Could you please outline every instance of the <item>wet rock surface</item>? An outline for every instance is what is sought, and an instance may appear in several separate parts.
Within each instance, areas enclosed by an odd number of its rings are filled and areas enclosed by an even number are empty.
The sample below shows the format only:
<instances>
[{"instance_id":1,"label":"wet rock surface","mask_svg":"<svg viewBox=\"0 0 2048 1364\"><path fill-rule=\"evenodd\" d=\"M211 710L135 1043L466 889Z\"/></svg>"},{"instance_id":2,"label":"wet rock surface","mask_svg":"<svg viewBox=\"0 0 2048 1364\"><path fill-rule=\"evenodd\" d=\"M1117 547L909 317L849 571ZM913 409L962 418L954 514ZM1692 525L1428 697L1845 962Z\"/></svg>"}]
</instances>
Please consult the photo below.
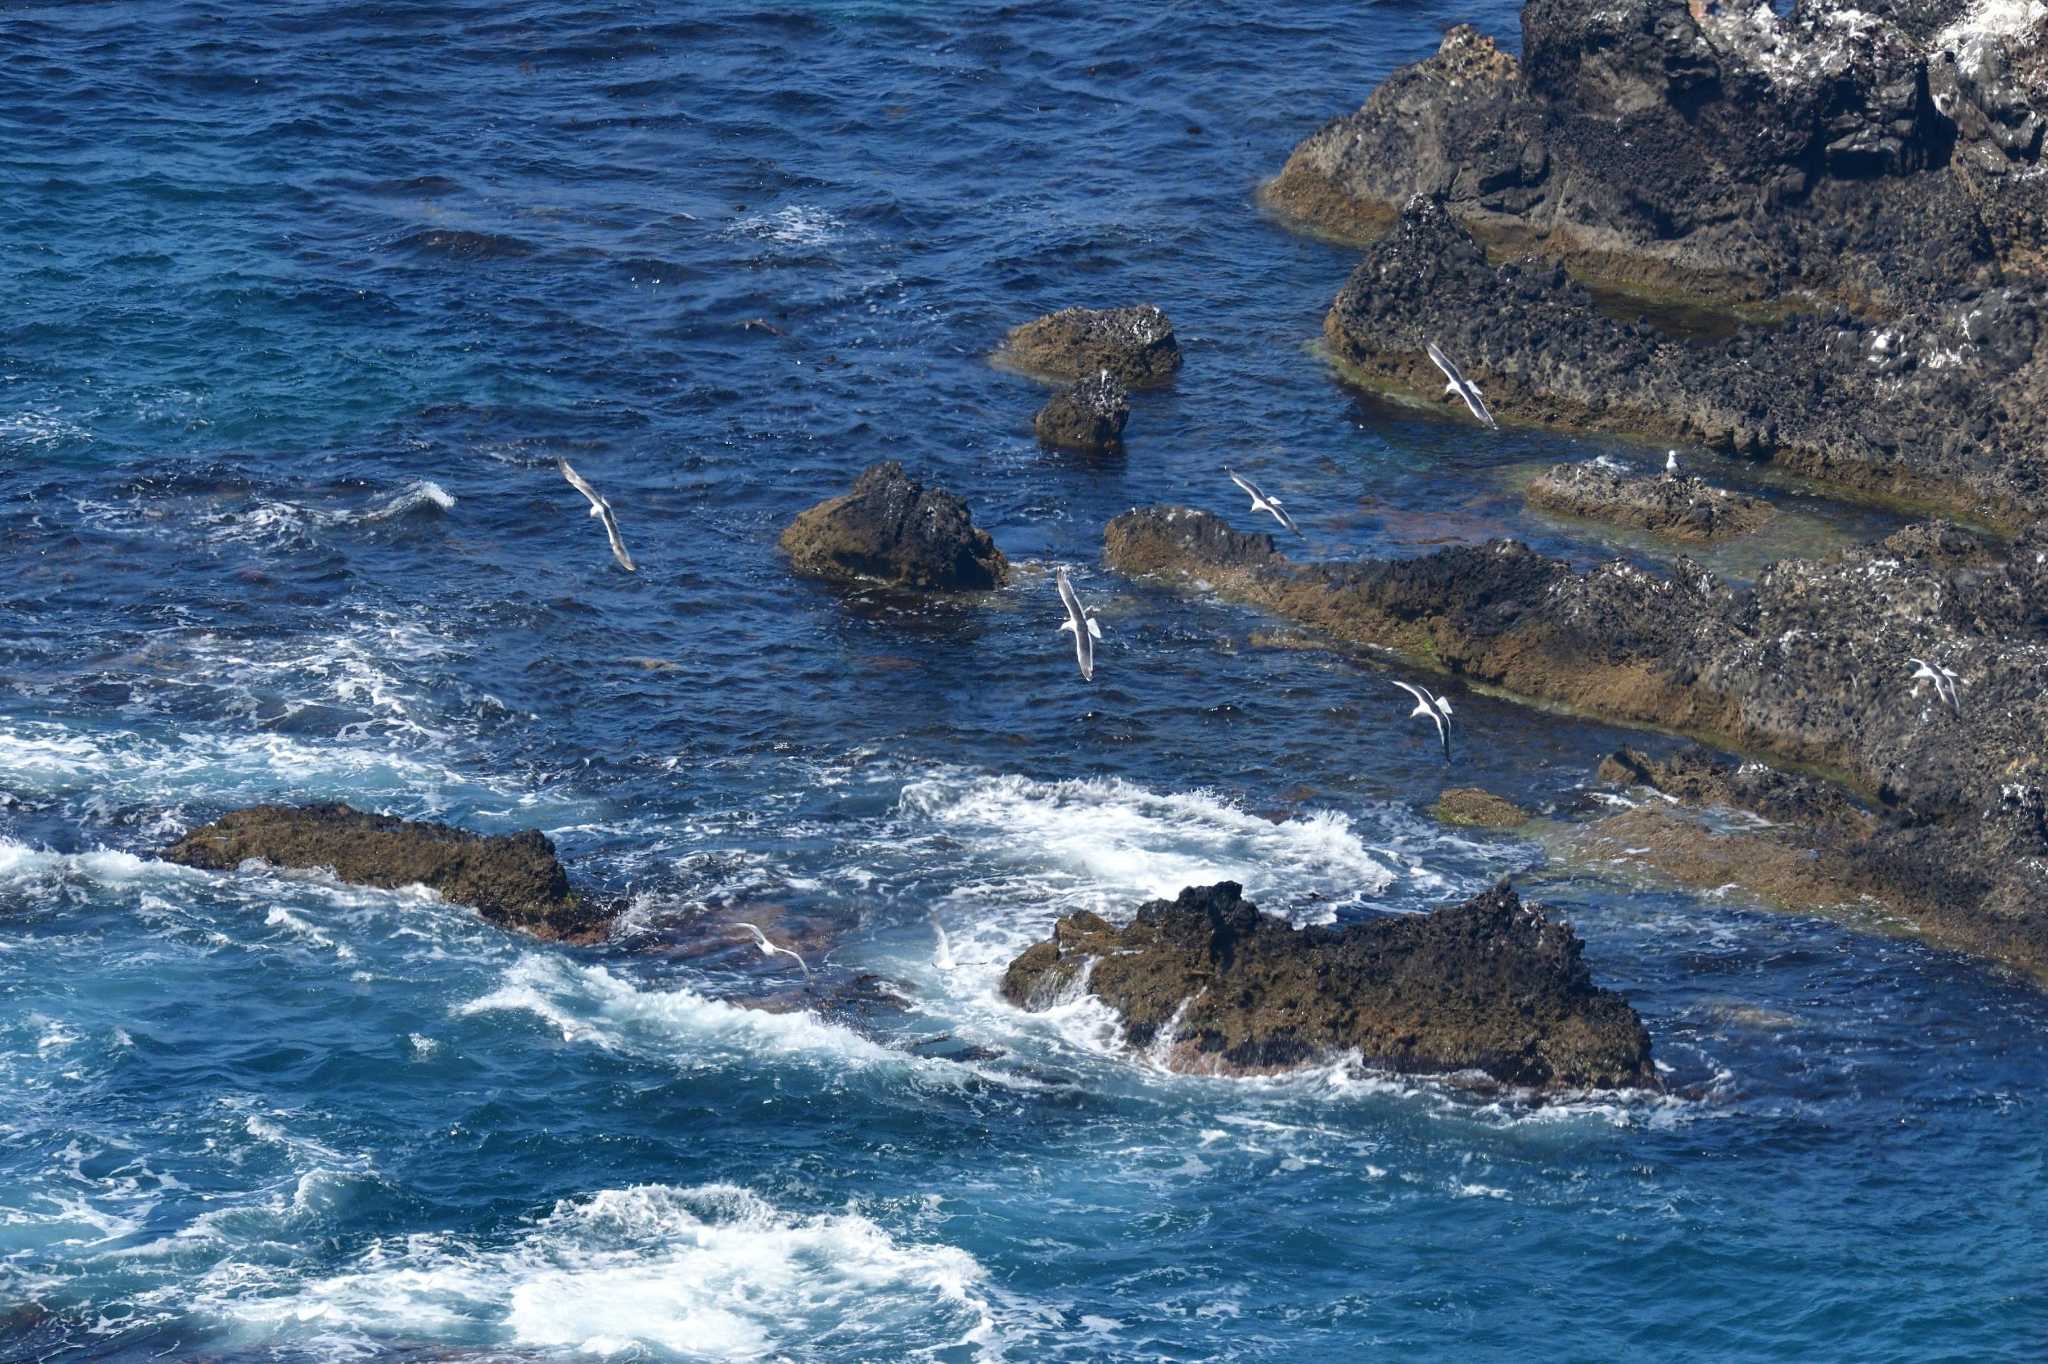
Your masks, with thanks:
<instances>
[{"instance_id":1,"label":"wet rock surface","mask_svg":"<svg viewBox=\"0 0 2048 1364\"><path fill-rule=\"evenodd\" d=\"M1748 588L1733 591L1687 560L1667 579L1618 561L1581 573L1512 541L1448 548L1410 560L1301 566L1275 553L1268 537L1238 536L1207 513L1156 507L1119 516L1105 536L1110 567L1194 583L1353 643L1394 650L1425 666L1610 720L1657 725L1748 754L1821 771L1874 804L1878 827L1848 850L1858 884L1942 942L2048 972L2048 663L2048 521L2035 526L2004 551L1953 526L1933 524L1821 559L1780 561ZM1960 674L1961 715L1910 679L1909 657L1937 659Z\"/></svg>"},{"instance_id":2,"label":"wet rock surface","mask_svg":"<svg viewBox=\"0 0 2048 1364\"><path fill-rule=\"evenodd\" d=\"M1023 1008L1041 1008L1084 989L1121 1016L1127 1042L1181 1071L1229 1075L1273 1074L1353 1053L1371 1067L1542 1089L1658 1087L1646 1029L1622 997L1593 985L1576 933L1503 887L1429 914L1390 916L1334 927L1295 928L1243 899L1238 884L1224 882L1146 904L1121 929L1086 911L1059 920L1051 936L1014 959L1003 980L1004 997Z\"/></svg>"},{"instance_id":3,"label":"wet rock surface","mask_svg":"<svg viewBox=\"0 0 2048 1364\"><path fill-rule=\"evenodd\" d=\"M1008 577L1008 562L987 533L974 526L965 501L942 488L927 488L893 460L868 467L848 493L817 504L799 515L779 540L798 573L845 581L872 581L915 589L974 590L999 587Z\"/></svg>"},{"instance_id":4,"label":"wet rock surface","mask_svg":"<svg viewBox=\"0 0 2048 1364\"><path fill-rule=\"evenodd\" d=\"M1011 329L998 355L1004 362L1033 375L1060 380L1080 380L1106 373L1128 388L1144 388L1168 382L1181 366L1182 358L1172 324L1159 308L1150 305L1107 309L1067 308Z\"/></svg>"},{"instance_id":5,"label":"wet rock surface","mask_svg":"<svg viewBox=\"0 0 2048 1364\"><path fill-rule=\"evenodd\" d=\"M389 889L423 884L452 902L472 907L490 922L548 939L588 942L605 938L611 916L576 896L549 840L536 830L489 837L437 823L405 820L356 810L346 804L257 805L234 811L184 836L162 854L170 862L206 870L231 871L252 858L286 869L325 869L347 883Z\"/></svg>"},{"instance_id":6,"label":"wet rock surface","mask_svg":"<svg viewBox=\"0 0 2048 1364\"><path fill-rule=\"evenodd\" d=\"M1369 386L1439 399L1444 385L1424 349L1434 340L1481 386L1501 420L1647 434L1759 459L1864 496L1952 509L1994 525L2019 528L2048 510L2048 362L2034 353L2048 287L2035 280L1960 289L1884 322L1840 312L1745 328L1718 340L1680 341L1643 322L1618 321L1556 263L1521 258L1496 265L1440 201L1417 198L1366 253L1325 317L1326 348L1346 376Z\"/></svg>"},{"instance_id":7,"label":"wet rock surface","mask_svg":"<svg viewBox=\"0 0 2048 1364\"><path fill-rule=\"evenodd\" d=\"M1888 309L1958 282L1987 286L2041 247L2040 202L2028 179L2041 159L2045 87L2036 76L2048 24L2037 15L2003 26L1952 0L1889 7L1805 0L1782 16L1762 2L1534 0L1523 8L1520 61L1468 25L1450 30L1436 55L1393 74L1356 113L1333 120L1298 146L1266 194L1275 206L1324 229L1355 237L1377 234L1413 195L1441 196L1456 216L1495 248L1561 259L1581 276L1638 290L1771 301L1803 290Z\"/></svg>"},{"instance_id":8,"label":"wet rock surface","mask_svg":"<svg viewBox=\"0 0 2048 1364\"><path fill-rule=\"evenodd\" d=\"M1690 542L1712 543L1752 532L1768 521L1775 511L1767 501L1710 486L1700 478L1633 474L1595 461L1556 465L1531 482L1524 496L1531 506L1616 525L1640 528Z\"/></svg>"},{"instance_id":9,"label":"wet rock surface","mask_svg":"<svg viewBox=\"0 0 2048 1364\"><path fill-rule=\"evenodd\" d=\"M1119 451L1130 410L1127 391L1106 369L1080 381L1050 398L1035 416L1034 429L1039 441L1050 447L1100 455Z\"/></svg>"},{"instance_id":10,"label":"wet rock surface","mask_svg":"<svg viewBox=\"0 0 2048 1364\"><path fill-rule=\"evenodd\" d=\"M1505 798L1475 787L1445 789L1431 808L1431 813L1441 822L1459 826L1498 829L1515 829L1529 822L1531 814Z\"/></svg>"}]
</instances>

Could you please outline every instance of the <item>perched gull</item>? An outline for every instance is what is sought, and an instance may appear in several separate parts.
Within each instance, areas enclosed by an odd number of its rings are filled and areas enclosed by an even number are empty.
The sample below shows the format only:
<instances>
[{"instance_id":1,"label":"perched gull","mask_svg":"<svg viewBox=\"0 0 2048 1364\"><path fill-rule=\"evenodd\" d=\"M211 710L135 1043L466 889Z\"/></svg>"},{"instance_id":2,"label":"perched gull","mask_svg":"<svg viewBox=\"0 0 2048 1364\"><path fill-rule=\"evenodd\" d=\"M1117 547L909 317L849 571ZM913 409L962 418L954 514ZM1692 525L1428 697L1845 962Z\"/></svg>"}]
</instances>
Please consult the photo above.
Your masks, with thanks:
<instances>
[{"instance_id":1,"label":"perched gull","mask_svg":"<svg viewBox=\"0 0 2048 1364\"><path fill-rule=\"evenodd\" d=\"M1669 449L1667 453L1667 459L1665 467L1665 473L1667 477L1677 477L1679 470L1676 449Z\"/></svg>"},{"instance_id":2,"label":"perched gull","mask_svg":"<svg viewBox=\"0 0 2048 1364\"><path fill-rule=\"evenodd\" d=\"M634 563L624 545L610 504L563 459L558 459L558 468L568 482L591 502L590 516L601 518L614 556L621 567L628 572L636 571Z\"/></svg>"},{"instance_id":3,"label":"perched gull","mask_svg":"<svg viewBox=\"0 0 2048 1364\"><path fill-rule=\"evenodd\" d=\"M1434 695L1426 688L1395 680L1394 684L1415 697L1418 703L1408 718L1423 717L1432 719L1438 729L1446 761L1450 760L1450 744L1449 733L1451 721L1452 705L1448 698Z\"/></svg>"},{"instance_id":4,"label":"perched gull","mask_svg":"<svg viewBox=\"0 0 2048 1364\"><path fill-rule=\"evenodd\" d=\"M1956 686L1959 679L1957 674L1943 665L1930 663L1919 658L1909 657L1909 662L1915 664L1916 668L1912 675L1917 689L1917 681L1924 678L1934 683L1937 701L1946 701L1956 713L1960 715L1960 706Z\"/></svg>"},{"instance_id":5,"label":"perched gull","mask_svg":"<svg viewBox=\"0 0 2048 1364\"><path fill-rule=\"evenodd\" d=\"M1092 681L1094 642L1102 637L1092 608L1084 609L1069 581L1066 569L1062 567L1056 571L1057 590L1068 615L1060 628L1074 633L1076 656L1080 672L1085 681Z\"/></svg>"},{"instance_id":6,"label":"perched gull","mask_svg":"<svg viewBox=\"0 0 2048 1364\"><path fill-rule=\"evenodd\" d=\"M751 923L741 921L736 923L735 927L746 929L755 940L763 955L771 958L777 955L788 956L796 961L808 977L810 973L807 963L798 953L790 949L773 944L757 926Z\"/></svg>"},{"instance_id":7,"label":"perched gull","mask_svg":"<svg viewBox=\"0 0 2048 1364\"><path fill-rule=\"evenodd\" d=\"M1284 509L1280 500L1265 494L1252 482L1225 466L1224 471L1231 481L1252 498L1250 510L1254 512L1265 511L1270 513L1287 529L1299 535L1303 534L1292 518Z\"/></svg>"},{"instance_id":8,"label":"perched gull","mask_svg":"<svg viewBox=\"0 0 2048 1364\"><path fill-rule=\"evenodd\" d=\"M1445 393L1459 395L1476 418L1492 429L1498 430L1498 424L1490 412L1479 387L1465 378L1459 368L1432 341L1427 343L1427 354L1448 380Z\"/></svg>"}]
</instances>

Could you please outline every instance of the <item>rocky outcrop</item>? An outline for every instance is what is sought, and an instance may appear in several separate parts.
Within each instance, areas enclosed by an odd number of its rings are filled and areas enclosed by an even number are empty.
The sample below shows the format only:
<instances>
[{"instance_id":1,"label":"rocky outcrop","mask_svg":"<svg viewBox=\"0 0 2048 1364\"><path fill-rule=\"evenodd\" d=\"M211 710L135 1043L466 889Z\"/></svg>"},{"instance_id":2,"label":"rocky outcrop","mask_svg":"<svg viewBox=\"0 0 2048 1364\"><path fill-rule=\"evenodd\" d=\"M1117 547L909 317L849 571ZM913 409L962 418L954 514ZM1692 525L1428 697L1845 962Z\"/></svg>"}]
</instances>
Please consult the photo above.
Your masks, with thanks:
<instances>
[{"instance_id":1,"label":"rocky outcrop","mask_svg":"<svg viewBox=\"0 0 2048 1364\"><path fill-rule=\"evenodd\" d=\"M1050 447L1097 455L1116 453L1122 448L1122 435L1130 412L1126 389L1104 370L1053 395L1035 416L1034 429L1039 441Z\"/></svg>"},{"instance_id":2,"label":"rocky outcrop","mask_svg":"<svg viewBox=\"0 0 2048 1364\"><path fill-rule=\"evenodd\" d=\"M1556 465L1530 482L1524 497L1531 506L1616 525L1634 527L1693 542L1709 543L1753 532L1770 519L1774 509L1767 501L1710 486L1699 477L1645 476L1595 462Z\"/></svg>"},{"instance_id":3,"label":"rocky outcrop","mask_svg":"<svg viewBox=\"0 0 2048 1364\"><path fill-rule=\"evenodd\" d=\"M1518 828L1530 822L1531 814L1512 802L1476 786L1445 789L1431 808L1431 814L1441 822L1457 826L1507 830Z\"/></svg>"},{"instance_id":4,"label":"rocky outcrop","mask_svg":"<svg viewBox=\"0 0 2048 1364\"><path fill-rule=\"evenodd\" d=\"M868 467L848 493L822 502L800 514L779 540L798 573L841 580L874 581L907 588L953 590L991 589L1007 580L1008 562L987 533L974 526L965 501L945 489L927 488L893 460Z\"/></svg>"},{"instance_id":5,"label":"rocky outcrop","mask_svg":"<svg viewBox=\"0 0 2048 1364\"><path fill-rule=\"evenodd\" d=\"M1128 388L1142 388L1167 383L1183 363L1173 327L1161 309L1150 305L1109 309L1066 308L1011 329L998 353L999 360L1029 374L1054 380L1080 380L1106 373Z\"/></svg>"},{"instance_id":6,"label":"rocky outcrop","mask_svg":"<svg viewBox=\"0 0 2048 1364\"><path fill-rule=\"evenodd\" d=\"M1002 980L1004 997L1022 1008L1043 1008L1085 990L1120 1016L1126 1041L1176 1070L1223 1075L1266 1075L1353 1054L1373 1068L1548 1090L1658 1086L1646 1028L1622 997L1593 985L1576 933L1504 887L1429 914L1387 916L1341 926L1297 928L1242 899L1240 886L1226 882L1145 904L1121 929L1087 911L1059 919L1051 936L1014 959Z\"/></svg>"},{"instance_id":7,"label":"rocky outcrop","mask_svg":"<svg viewBox=\"0 0 2048 1364\"><path fill-rule=\"evenodd\" d=\"M2048 973L2048 694L2048 520L2034 526L2006 550L1949 525L1922 526L1824 559L1780 561L1742 591L1728 589L1686 560L1666 579L1619 561L1582 573L1512 541L1450 548L1409 560L1298 566L1276 553L1270 537L1234 535L1218 518L1184 508L1153 508L1117 517L1104 537L1111 568L1193 582L1353 643L1394 650L1425 666L1609 720L1656 725L1748 754L1825 772L1875 804L1881 826L1856 846L1860 884L1941 941ZM1909 657L1940 659L1961 675L1962 716L1910 683Z\"/></svg>"},{"instance_id":8,"label":"rocky outcrop","mask_svg":"<svg viewBox=\"0 0 2048 1364\"><path fill-rule=\"evenodd\" d=\"M1424 350L1434 340L1481 386L1502 420L1649 434L1766 461L1866 496L1956 510L1992 524L2016 528L2048 510L2048 358L2035 355L2048 286L2022 282L1967 289L1886 323L1864 321L1843 312L1751 327L1717 341L1681 342L1641 322L1616 321L1555 263L1519 260L1496 265L1439 201L1418 198L1366 253L1324 321L1327 350L1348 377L1373 387L1438 398L1444 385Z\"/></svg>"},{"instance_id":9,"label":"rocky outcrop","mask_svg":"<svg viewBox=\"0 0 2048 1364\"><path fill-rule=\"evenodd\" d=\"M1531 0L1522 11L1522 57L1518 62L1470 26L1451 29L1435 56L1394 73L1356 113L1332 121L1299 145L1266 193L1270 203L1325 230L1360 238L1381 232L1412 196L1441 196L1458 219L1496 250L1543 253L1583 277L1637 290L1757 302L1808 292L1887 311L1956 283L1995 286L2002 270L2029 263L2042 246L2041 199L2029 180L2041 160L2045 87L2036 79L2048 22L2015 6L2008 26L1956 0L1890 7L1846 0L1804 0L1782 17L1765 0Z\"/></svg>"},{"instance_id":10,"label":"rocky outcrop","mask_svg":"<svg viewBox=\"0 0 2048 1364\"><path fill-rule=\"evenodd\" d=\"M347 883L389 889L422 884L450 901L476 909L486 920L543 938L583 942L603 940L611 917L576 896L549 840L536 830L490 837L436 823L405 820L356 810L345 804L296 805L261 805L235 810L183 837L162 854L170 862L206 870L229 871L252 859L287 869L325 869Z\"/></svg>"}]
</instances>

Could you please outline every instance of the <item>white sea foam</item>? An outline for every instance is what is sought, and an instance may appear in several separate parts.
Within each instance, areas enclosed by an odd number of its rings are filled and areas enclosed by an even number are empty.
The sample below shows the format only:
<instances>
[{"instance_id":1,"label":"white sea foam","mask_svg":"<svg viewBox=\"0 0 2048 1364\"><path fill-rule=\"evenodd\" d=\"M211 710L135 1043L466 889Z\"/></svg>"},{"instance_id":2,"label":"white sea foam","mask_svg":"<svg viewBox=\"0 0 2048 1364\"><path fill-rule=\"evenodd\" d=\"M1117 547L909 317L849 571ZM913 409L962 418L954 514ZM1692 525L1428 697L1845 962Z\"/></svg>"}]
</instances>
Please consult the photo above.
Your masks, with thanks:
<instances>
[{"instance_id":1,"label":"white sea foam","mask_svg":"<svg viewBox=\"0 0 2048 1364\"><path fill-rule=\"evenodd\" d=\"M947 1063L919 1060L801 1011L772 1013L715 1000L683 985L672 989L642 988L601 966L578 966L552 956L526 955L509 967L497 989L454 1009L458 1017L501 1011L525 1012L543 1021L565 1039L692 1068L724 1063L734 1058L792 1057L826 1063L835 1068L883 1065L951 1070Z\"/></svg>"},{"instance_id":2,"label":"white sea foam","mask_svg":"<svg viewBox=\"0 0 2048 1364\"><path fill-rule=\"evenodd\" d=\"M804 205L791 205L771 213L754 215L736 220L730 229L735 233L747 235L785 245L808 246L822 245L836 237L845 226L842 221L820 208Z\"/></svg>"},{"instance_id":3,"label":"white sea foam","mask_svg":"<svg viewBox=\"0 0 2048 1364\"><path fill-rule=\"evenodd\" d=\"M967 1253L942 1244L905 1242L857 1211L795 1215L731 1184L684 1188L650 1185L613 1189L561 1203L499 1245L439 1233L381 1240L341 1273L302 1281L277 1270L223 1264L200 1285L201 1309L280 1336L310 1335L364 1347L379 1337L441 1336L601 1354L656 1352L683 1359L751 1359L830 1343L834 1353L883 1359L979 1345L985 1358L997 1328L980 1265Z\"/></svg>"},{"instance_id":4,"label":"white sea foam","mask_svg":"<svg viewBox=\"0 0 2048 1364\"><path fill-rule=\"evenodd\" d=\"M973 841L977 850L1009 863L1026 862L1085 880L1119 898L1174 896L1184 887L1234 879L1254 898L1318 892L1325 898L1311 917L1326 921L1334 904L1354 902L1386 889L1396 878L1353 831L1348 815L1329 810L1276 822L1251 813L1207 790L1161 794L1115 777L1042 782L1015 775L993 776L947 773L911 781L902 789L901 812Z\"/></svg>"}]
</instances>

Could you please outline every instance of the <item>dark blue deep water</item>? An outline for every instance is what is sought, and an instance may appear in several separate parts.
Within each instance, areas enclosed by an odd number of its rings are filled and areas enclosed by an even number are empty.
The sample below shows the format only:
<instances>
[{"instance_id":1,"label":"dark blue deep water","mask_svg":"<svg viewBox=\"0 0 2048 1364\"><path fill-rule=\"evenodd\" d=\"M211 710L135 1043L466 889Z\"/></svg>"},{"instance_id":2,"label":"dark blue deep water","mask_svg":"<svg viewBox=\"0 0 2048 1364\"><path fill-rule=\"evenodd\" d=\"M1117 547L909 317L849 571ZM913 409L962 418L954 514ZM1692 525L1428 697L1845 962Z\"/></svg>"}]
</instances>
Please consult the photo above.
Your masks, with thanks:
<instances>
[{"instance_id":1,"label":"dark blue deep water","mask_svg":"<svg viewBox=\"0 0 2048 1364\"><path fill-rule=\"evenodd\" d=\"M1102 570L1101 527L1129 505L1183 500L1248 521L1225 461L1288 497L1320 555L1392 554L1509 532L1583 561L1661 551L1519 511L1515 479L1559 457L1662 458L1621 442L1510 432L1362 398L1338 384L1311 345L1352 254L1263 217L1255 193L1296 141L1464 18L1511 36L1507 4L1029 5L219 4L0 6L0 1291L0 1359L1583 1360L2036 1360L2048 1352L2048 998L1984 966L1871 930L1562 864L1540 842L1444 832L1420 812L1446 784L1479 784L1569 815L1601 753L1637 736L1457 691L1466 743L1449 773L1379 662L1255 643L1275 623ZM1580 926L1594 970L1645 1016L1674 1093L1533 1106L1330 1067L1260 1083L1177 1077L1125 1056L1087 1007L1023 1016L995 992L1006 957L1078 906L1108 912L1227 874L1299 921L1428 908L1509 874ZM583 884L633 903L609 946L561 950L509 937L428 896L347 889L317 877L186 873L142 856L235 803L310 797L553 837ZM887 456L960 491L1018 566L1013 585L984 599L923 603L793 579L774 542L791 516ZM1040 452L1029 433L1039 388L986 362L1003 329L1057 305L1163 305L1187 353L1177 385L1137 397L1126 458L1096 464ZM1784 488L1779 530L1714 562L1725 573L1884 530L1886 517ZM736 919L768 924L809 951L821 991L869 970L909 1000L850 1019L808 1008L800 974L735 942ZM1078 681L1049 577L1063 563L1103 614L1097 681ZM624 576L551 461L565 454L614 500L642 571Z\"/></svg>"}]
</instances>

